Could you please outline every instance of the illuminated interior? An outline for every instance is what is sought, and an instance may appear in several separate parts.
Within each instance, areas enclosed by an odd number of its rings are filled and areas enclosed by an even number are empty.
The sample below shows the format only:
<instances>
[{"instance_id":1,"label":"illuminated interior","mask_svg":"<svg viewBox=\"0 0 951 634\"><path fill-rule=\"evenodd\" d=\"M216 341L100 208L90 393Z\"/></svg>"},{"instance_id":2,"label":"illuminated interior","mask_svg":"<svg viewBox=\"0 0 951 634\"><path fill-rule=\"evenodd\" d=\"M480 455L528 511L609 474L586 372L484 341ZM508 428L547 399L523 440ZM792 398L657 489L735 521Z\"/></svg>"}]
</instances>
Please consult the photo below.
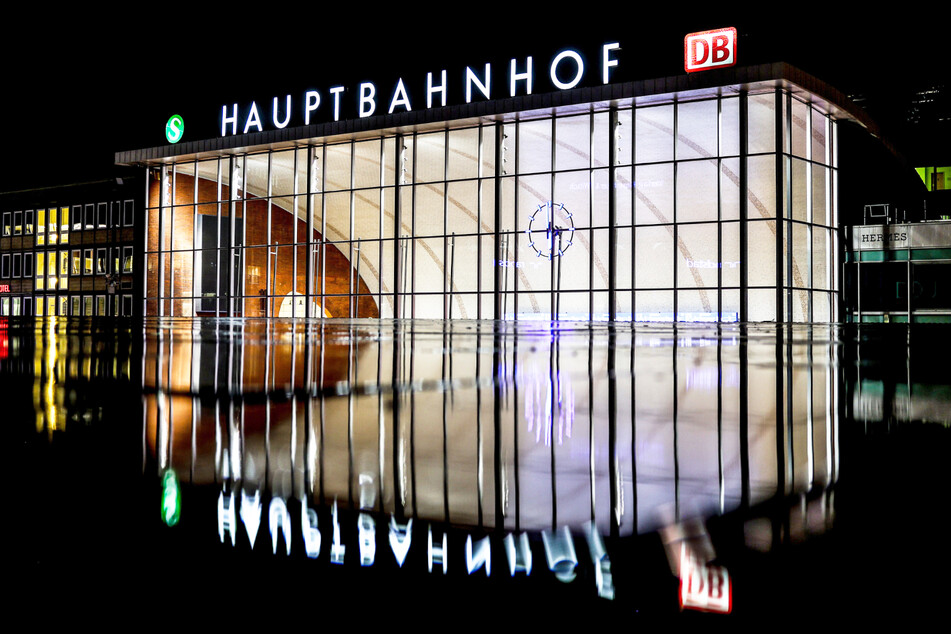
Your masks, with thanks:
<instances>
[{"instance_id":1,"label":"illuminated interior","mask_svg":"<svg viewBox=\"0 0 951 634\"><path fill-rule=\"evenodd\" d=\"M410 132L384 129L358 139L312 139L304 146L207 157L194 156L149 168L146 315L201 315L549 319L668 321L834 321L837 317L836 125L817 98L772 87L742 95L656 97L641 106L572 108L569 112L519 113L519 118L439 123Z\"/></svg>"}]
</instances>

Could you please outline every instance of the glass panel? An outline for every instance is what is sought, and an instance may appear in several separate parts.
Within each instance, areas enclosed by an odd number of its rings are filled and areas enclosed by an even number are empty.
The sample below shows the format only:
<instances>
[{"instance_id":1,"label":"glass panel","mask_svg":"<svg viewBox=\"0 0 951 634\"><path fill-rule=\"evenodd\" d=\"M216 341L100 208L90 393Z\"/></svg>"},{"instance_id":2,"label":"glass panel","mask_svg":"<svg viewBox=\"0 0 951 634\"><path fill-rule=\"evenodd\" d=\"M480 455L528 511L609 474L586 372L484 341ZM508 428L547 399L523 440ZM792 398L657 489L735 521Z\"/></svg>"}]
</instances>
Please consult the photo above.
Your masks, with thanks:
<instances>
[{"instance_id":1,"label":"glass panel","mask_svg":"<svg viewBox=\"0 0 951 634\"><path fill-rule=\"evenodd\" d=\"M672 227L641 227L635 230L635 288L668 287L673 287L673 246ZM638 302L638 311L640 306Z\"/></svg>"},{"instance_id":2,"label":"glass panel","mask_svg":"<svg viewBox=\"0 0 951 634\"><path fill-rule=\"evenodd\" d=\"M775 286L777 281L776 272L776 236L775 221L749 221L748 226L748 274L750 286Z\"/></svg>"},{"instance_id":3,"label":"glass panel","mask_svg":"<svg viewBox=\"0 0 951 634\"><path fill-rule=\"evenodd\" d=\"M552 119L538 120L518 123L518 173L542 172L551 170L552 137ZM509 148L513 147L511 137L506 144Z\"/></svg>"},{"instance_id":4,"label":"glass panel","mask_svg":"<svg viewBox=\"0 0 951 634\"><path fill-rule=\"evenodd\" d=\"M692 288L717 287L718 273L720 265L718 257L718 246L717 224L683 225L678 227L677 280L678 287Z\"/></svg>"},{"instance_id":5,"label":"glass panel","mask_svg":"<svg viewBox=\"0 0 951 634\"><path fill-rule=\"evenodd\" d=\"M773 152L775 148L775 93L748 95L748 135L749 153L754 154L766 152Z\"/></svg>"},{"instance_id":6,"label":"glass panel","mask_svg":"<svg viewBox=\"0 0 951 634\"><path fill-rule=\"evenodd\" d=\"M430 182L441 181L445 179L445 132L422 134L417 136L416 163L416 182Z\"/></svg>"},{"instance_id":7,"label":"glass panel","mask_svg":"<svg viewBox=\"0 0 951 634\"><path fill-rule=\"evenodd\" d=\"M636 163L667 161L673 159L673 105L657 106L656 107L638 108L635 112L635 159Z\"/></svg>"},{"instance_id":8,"label":"glass panel","mask_svg":"<svg viewBox=\"0 0 951 634\"><path fill-rule=\"evenodd\" d=\"M721 106L720 119L720 156L734 156L738 155L740 151L739 143L739 98L725 98L720 101Z\"/></svg>"},{"instance_id":9,"label":"glass panel","mask_svg":"<svg viewBox=\"0 0 951 634\"><path fill-rule=\"evenodd\" d=\"M351 150L350 143L326 146L324 161L324 171L322 175L314 174L319 178L318 183L322 183L316 189L324 191L333 191L349 189L351 182L350 166ZM318 160L316 169L320 171L320 164Z\"/></svg>"},{"instance_id":10,"label":"glass panel","mask_svg":"<svg viewBox=\"0 0 951 634\"><path fill-rule=\"evenodd\" d=\"M677 199L676 204L677 222L710 221L717 221L718 213L717 204L718 198L717 165L715 160L704 160L677 163Z\"/></svg>"},{"instance_id":11,"label":"glass panel","mask_svg":"<svg viewBox=\"0 0 951 634\"><path fill-rule=\"evenodd\" d=\"M295 179L297 175L294 169L295 150L288 150L290 151L274 152L271 156L271 196L289 196L294 194ZM303 150L302 167L306 166L306 150ZM304 185L302 180L300 186ZM303 193L300 190L296 193Z\"/></svg>"},{"instance_id":12,"label":"glass panel","mask_svg":"<svg viewBox=\"0 0 951 634\"><path fill-rule=\"evenodd\" d=\"M478 177L479 135L479 127L457 130L450 130L449 135L449 169L448 180L454 180Z\"/></svg>"},{"instance_id":13,"label":"glass panel","mask_svg":"<svg viewBox=\"0 0 951 634\"><path fill-rule=\"evenodd\" d=\"M721 159L720 168L720 218L724 220L739 219L740 190L739 189L739 159L733 158Z\"/></svg>"},{"instance_id":14,"label":"glass panel","mask_svg":"<svg viewBox=\"0 0 951 634\"><path fill-rule=\"evenodd\" d=\"M677 139L676 156L678 160L716 156L718 152L718 104L716 100L694 102L677 104Z\"/></svg>"},{"instance_id":15,"label":"glass panel","mask_svg":"<svg viewBox=\"0 0 951 634\"><path fill-rule=\"evenodd\" d=\"M791 159L792 163L792 218L796 220L809 221L808 207L809 203L808 194L808 166L805 161L797 159Z\"/></svg>"},{"instance_id":16,"label":"glass panel","mask_svg":"<svg viewBox=\"0 0 951 634\"><path fill-rule=\"evenodd\" d=\"M591 118L587 115L555 119L555 133L556 145L555 170L583 169L590 166Z\"/></svg>"},{"instance_id":17,"label":"glass panel","mask_svg":"<svg viewBox=\"0 0 951 634\"><path fill-rule=\"evenodd\" d=\"M792 144L791 153L795 156L806 158L809 145L809 129L811 126L811 117L809 107L804 103L794 98L791 101L792 108L791 112L792 116L791 124L792 134Z\"/></svg>"},{"instance_id":18,"label":"glass panel","mask_svg":"<svg viewBox=\"0 0 951 634\"><path fill-rule=\"evenodd\" d=\"M659 165L639 166L635 168L635 224L652 224L673 222L673 205L674 201L673 188L673 164L657 164Z\"/></svg>"},{"instance_id":19,"label":"glass panel","mask_svg":"<svg viewBox=\"0 0 951 634\"><path fill-rule=\"evenodd\" d=\"M776 194L775 157L771 155L763 156L749 157L748 161L749 179L748 218L752 220L762 217L776 217Z\"/></svg>"},{"instance_id":20,"label":"glass panel","mask_svg":"<svg viewBox=\"0 0 951 634\"><path fill-rule=\"evenodd\" d=\"M812 179L812 211L811 220L813 223L831 226L829 208L827 180L829 170L825 167L813 164L811 165Z\"/></svg>"},{"instance_id":21,"label":"glass panel","mask_svg":"<svg viewBox=\"0 0 951 634\"><path fill-rule=\"evenodd\" d=\"M478 197L479 185L478 181L466 181L464 182L456 182L448 184L448 229L450 233L475 233L479 231L478 222Z\"/></svg>"},{"instance_id":22,"label":"glass panel","mask_svg":"<svg viewBox=\"0 0 951 634\"><path fill-rule=\"evenodd\" d=\"M359 188L376 187L380 186L380 164L381 142L379 138L367 141L362 141L354 144L354 187Z\"/></svg>"}]
</instances>

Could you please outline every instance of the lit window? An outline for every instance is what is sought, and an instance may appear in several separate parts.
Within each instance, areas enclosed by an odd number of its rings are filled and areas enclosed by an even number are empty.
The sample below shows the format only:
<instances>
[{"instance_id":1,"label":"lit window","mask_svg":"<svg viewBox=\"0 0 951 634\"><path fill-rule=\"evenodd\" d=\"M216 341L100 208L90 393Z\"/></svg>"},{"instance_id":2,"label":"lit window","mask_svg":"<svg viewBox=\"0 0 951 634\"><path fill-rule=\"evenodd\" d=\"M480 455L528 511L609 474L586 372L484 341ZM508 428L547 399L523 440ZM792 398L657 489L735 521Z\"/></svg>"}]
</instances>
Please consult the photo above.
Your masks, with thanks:
<instances>
[{"instance_id":1,"label":"lit window","mask_svg":"<svg viewBox=\"0 0 951 634\"><path fill-rule=\"evenodd\" d=\"M93 253L92 249L86 249L84 252L84 260L83 275L91 275L93 272Z\"/></svg>"},{"instance_id":2,"label":"lit window","mask_svg":"<svg viewBox=\"0 0 951 634\"><path fill-rule=\"evenodd\" d=\"M12 232L11 216L10 212L5 212L2 216L2 236L10 236Z\"/></svg>"},{"instance_id":3,"label":"lit window","mask_svg":"<svg viewBox=\"0 0 951 634\"><path fill-rule=\"evenodd\" d=\"M71 275L80 275L81 271L81 250L72 250L72 260Z\"/></svg>"},{"instance_id":4,"label":"lit window","mask_svg":"<svg viewBox=\"0 0 951 634\"><path fill-rule=\"evenodd\" d=\"M69 207L62 207L60 210L60 243L68 243L69 221Z\"/></svg>"},{"instance_id":5,"label":"lit window","mask_svg":"<svg viewBox=\"0 0 951 634\"><path fill-rule=\"evenodd\" d=\"M59 252L60 267L60 278L59 283L61 289L66 289L68 285L69 263L69 252L65 250Z\"/></svg>"},{"instance_id":6,"label":"lit window","mask_svg":"<svg viewBox=\"0 0 951 634\"><path fill-rule=\"evenodd\" d=\"M48 290L57 290L57 275L56 252L49 252L46 257L47 285Z\"/></svg>"},{"instance_id":7,"label":"lit window","mask_svg":"<svg viewBox=\"0 0 951 634\"><path fill-rule=\"evenodd\" d=\"M45 252L38 252L36 255L36 275L35 286L36 290L44 290L45 286Z\"/></svg>"},{"instance_id":8,"label":"lit window","mask_svg":"<svg viewBox=\"0 0 951 634\"><path fill-rule=\"evenodd\" d=\"M47 242L45 241L46 221L45 209L37 209L37 228L36 245L43 245Z\"/></svg>"},{"instance_id":9,"label":"lit window","mask_svg":"<svg viewBox=\"0 0 951 634\"><path fill-rule=\"evenodd\" d=\"M48 244L56 244L58 235L57 232L57 212L56 208L50 208L48 211L49 224L48 229Z\"/></svg>"},{"instance_id":10,"label":"lit window","mask_svg":"<svg viewBox=\"0 0 951 634\"><path fill-rule=\"evenodd\" d=\"M106 249L97 249L96 266L96 274L102 275L106 273Z\"/></svg>"},{"instance_id":11,"label":"lit window","mask_svg":"<svg viewBox=\"0 0 951 634\"><path fill-rule=\"evenodd\" d=\"M125 246L123 249L123 262L122 273L131 273L133 270L133 249L129 246Z\"/></svg>"},{"instance_id":12,"label":"lit window","mask_svg":"<svg viewBox=\"0 0 951 634\"><path fill-rule=\"evenodd\" d=\"M14 214L14 218L13 235L22 235L22 212L16 211Z\"/></svg>"},{"instance_id":13,"label":"lit window","mask_svg":"<svg viewBox=\"0 0 951 634\"><path fill-rule=\"evenodd\" d=\"M33 235L33 221L34 213L31 209L24 212L24 231L25 235Z\"/></svg>"}]
</instances>

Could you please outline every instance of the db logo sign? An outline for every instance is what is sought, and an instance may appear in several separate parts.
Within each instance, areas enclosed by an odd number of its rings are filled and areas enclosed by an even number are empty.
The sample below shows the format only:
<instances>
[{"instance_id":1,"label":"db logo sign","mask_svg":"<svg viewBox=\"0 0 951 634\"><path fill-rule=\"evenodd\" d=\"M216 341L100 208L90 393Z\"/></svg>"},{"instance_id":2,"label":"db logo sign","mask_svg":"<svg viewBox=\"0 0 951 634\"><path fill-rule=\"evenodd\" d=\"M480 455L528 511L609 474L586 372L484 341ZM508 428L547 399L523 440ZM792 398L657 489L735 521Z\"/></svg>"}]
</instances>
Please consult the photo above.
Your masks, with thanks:
<instances>
[{"instance_id":1,"label":"db logo sign","mask_svg":"<svg viewBox=\"0 0 951 634\"><path fill-rule=\"evenodd\" d=\"M685 38L685 69L688 73L716 68L732 66L736 64L736 28L719 29L688 34Z\"/></svg>"}]
</instances>

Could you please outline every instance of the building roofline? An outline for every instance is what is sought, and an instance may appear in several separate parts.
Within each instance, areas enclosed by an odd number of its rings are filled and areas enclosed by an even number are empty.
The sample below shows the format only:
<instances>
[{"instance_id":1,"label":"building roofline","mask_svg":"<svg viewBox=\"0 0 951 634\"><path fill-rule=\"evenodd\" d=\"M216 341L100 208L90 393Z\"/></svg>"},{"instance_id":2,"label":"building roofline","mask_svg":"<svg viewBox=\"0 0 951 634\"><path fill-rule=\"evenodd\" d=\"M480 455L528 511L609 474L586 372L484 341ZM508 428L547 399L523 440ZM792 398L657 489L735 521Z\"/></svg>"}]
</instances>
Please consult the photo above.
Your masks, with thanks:
<instances>
[{"instance_id":1,"label":"building roofline","mask_svg":"<svg viewBox=\"0 0 951 634\"><path fill-rule=\"evenodd\" d=\"M864 111L837 89L787 63L779 62L752 66L724 68L703 72L536 94L354 119L165 145L115 153L116 165L155 165L189 159L227 155L261 149L278 149L305 145L310 139L357 138L383 130L412 131L453 122L504 120L516 115L521 119L548 116L557 112L571 112L573 106L585 111L612 106L700 99L734 92L763 90L778 87L811 94L810 101L817 102L835 118L855 121L875 136L879 136L878 127Z\"/></svg>"}]
</instances>

